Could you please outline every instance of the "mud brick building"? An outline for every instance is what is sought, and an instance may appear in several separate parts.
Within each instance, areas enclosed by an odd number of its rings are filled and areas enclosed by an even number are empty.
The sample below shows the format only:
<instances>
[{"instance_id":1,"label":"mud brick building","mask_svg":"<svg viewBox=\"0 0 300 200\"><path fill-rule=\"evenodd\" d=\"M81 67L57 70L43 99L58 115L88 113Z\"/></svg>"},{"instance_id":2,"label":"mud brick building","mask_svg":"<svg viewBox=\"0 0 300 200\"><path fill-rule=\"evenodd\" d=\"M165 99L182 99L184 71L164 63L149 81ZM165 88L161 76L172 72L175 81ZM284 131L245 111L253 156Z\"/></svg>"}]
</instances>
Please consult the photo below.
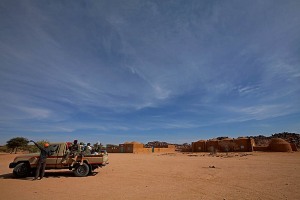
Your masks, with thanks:
<instances>
[{"instance_id":1,"label":"mud brick building","mask_svg":"<svg viewBox=\"0 0 300 200\"><path fill-rule=\"evenodd\" d=\"M260 146L256 146L253 138L240 137L236 139L231 138L213 139L205 141L206 140L201 140L194 142L192 142L192 146L191 151L194 152L213 152L211 153L220 152L244 152L261 151L284 152L298 151L297 150L296 146L294 143L290 143L283 139L277 138L272 138L267 145Z\"/></svg>"},{"instance_id":2,"label":"mud brick building","mask_svg":"<svg viewBox=\"0 0 300 200\"><path fill-rule=\"evenodd\" d=\"M154 147L144 147L144 144L134 141L132 142L126 142L122 144L119 144L119 146L108 146L107 148L107 152L110 153L162 153L175 152L175 145L165 145L157 147L153 146Z\"/></svg>"}]
</instances>

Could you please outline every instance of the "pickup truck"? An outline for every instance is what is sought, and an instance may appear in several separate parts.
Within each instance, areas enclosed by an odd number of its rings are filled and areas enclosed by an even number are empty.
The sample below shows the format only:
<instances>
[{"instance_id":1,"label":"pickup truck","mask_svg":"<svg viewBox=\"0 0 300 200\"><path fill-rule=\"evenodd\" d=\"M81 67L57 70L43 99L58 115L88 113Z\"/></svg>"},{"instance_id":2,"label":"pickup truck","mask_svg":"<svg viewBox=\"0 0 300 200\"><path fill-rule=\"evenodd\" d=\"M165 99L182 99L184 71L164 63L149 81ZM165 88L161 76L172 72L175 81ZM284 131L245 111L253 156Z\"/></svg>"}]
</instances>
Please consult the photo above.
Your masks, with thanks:
<instances>
[{"instance_id":1,"label":"pickup truck","mask_svg":"<svg viewBox=\"0 0 300 200\"><path fill-rule=\"evenodd\" d=\"M104 166L108 163L108 154L105 152L101 153L98 155L84 155L83 160L83 164L80 165L81 156L79 156L75 164L73 162L74 160L70 156L64 163L62 161L67 152L67 143L54 143L49 146L53 154L47 158L46 163L46 169L68 169L74 172L75 176L82 177L86 176L92 173L96 168ZM9 164L9 168L13 168L13 174L17 177L26 177L34 174L36 169L39 157L39 153L32 154L26 154L15 157L14 161Z\"/></svg>"}]
</instances>

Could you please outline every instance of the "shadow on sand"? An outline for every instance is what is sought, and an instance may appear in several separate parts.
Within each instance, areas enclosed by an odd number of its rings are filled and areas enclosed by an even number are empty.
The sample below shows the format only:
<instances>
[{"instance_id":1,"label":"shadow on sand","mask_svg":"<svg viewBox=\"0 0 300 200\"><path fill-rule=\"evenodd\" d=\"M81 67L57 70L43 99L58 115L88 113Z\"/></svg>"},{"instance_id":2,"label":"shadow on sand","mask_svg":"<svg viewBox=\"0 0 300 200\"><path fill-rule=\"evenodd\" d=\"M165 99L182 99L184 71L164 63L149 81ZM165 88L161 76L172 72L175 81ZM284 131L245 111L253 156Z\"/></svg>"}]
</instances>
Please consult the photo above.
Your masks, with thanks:
<instances>
[{"instance_id":1,"label":"shadow on sand","mask_svg":"<svg viewBox=\"0 0 300 200\"><path fill-rule=\"evenodd\" d=\"M44 178L76 178L76 177L72 171L63 171L47 172L46 170ZM33 175L23 178L18 178L13 175L13 173L8 173L6 174L2 174L0 175L0 179L7 179L24 180L31 180L33 179ZM94 176L98 174L98 172L94 172L91 174L87 176Z\"/></svg>"}]
</instances>

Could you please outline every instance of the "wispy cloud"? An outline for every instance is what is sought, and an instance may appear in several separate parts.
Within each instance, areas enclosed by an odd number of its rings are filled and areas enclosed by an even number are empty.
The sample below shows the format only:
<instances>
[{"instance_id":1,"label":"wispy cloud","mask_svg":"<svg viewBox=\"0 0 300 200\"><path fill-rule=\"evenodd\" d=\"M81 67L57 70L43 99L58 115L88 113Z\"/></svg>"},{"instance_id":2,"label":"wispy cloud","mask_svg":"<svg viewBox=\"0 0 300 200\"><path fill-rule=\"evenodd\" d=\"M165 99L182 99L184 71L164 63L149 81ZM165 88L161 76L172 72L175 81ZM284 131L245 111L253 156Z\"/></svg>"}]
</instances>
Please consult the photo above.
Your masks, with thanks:
<instances>
[{"instance_id":1,"label":"wispy cloud","mask_svg":"<svg viewBox=\"0 0 300 200\"><path fill-rule=\"evenodd\" d=\"M237 118L232 120L242 121L253 120L260 120L278 117L287 115L291 114L295 112L291 107L290 105L282 104L276 104L274 105L258 105L246 107L237 107L227 108L231 111L238 114Z\"/></svg>"},{"instance_id":2,"label":"wispy cloud","mask_svg":"<svg viewBox=\"0 0 300 200\"><path fill-rule=\"evenodd\" d=\"M51 115L51 111L47 109L38 108L24 107L19 107L17 108L24 112L28 115L33 118L42 119L47 118Z\"/></svg>"},{"instance_id":3,"label":"wispy cloud","mask_svg":"<svg viewBox=\"0 0 300 200\"><path fill-rule=\"evenodd\" d=\"M238 87L238 92L242 95L246 95L254 92L258 90L259 88L259 86L257 86L253 85L255 86L250 86Z\"/></svg>"},{"instance_id":4,"label":"wispy cloud","mask_svg":"<svg viewBox=\"0 0 300 200\"><path fill-rule=\"evenodd\" d=\"M127 1L126 4L102 1L76 2L50 2L36 1L15 3L3 0L0 4L0 22L2 29L0 33L0 111L1 133L6 131L35 132L41 131L78 133L86 131L113 134L117 132L127 133L133 131L144 133L166 130L171 136L171 131L182 130L198 131L204 127L212 129L218 125L256 120L262 121L278 117L284 119L288 116L300 112L299 45L300 36L299 19L300 4L296 1L276 2L271 1L197 2L165 1L157 3L153 1Z\"/></svg>"}]
</instances>

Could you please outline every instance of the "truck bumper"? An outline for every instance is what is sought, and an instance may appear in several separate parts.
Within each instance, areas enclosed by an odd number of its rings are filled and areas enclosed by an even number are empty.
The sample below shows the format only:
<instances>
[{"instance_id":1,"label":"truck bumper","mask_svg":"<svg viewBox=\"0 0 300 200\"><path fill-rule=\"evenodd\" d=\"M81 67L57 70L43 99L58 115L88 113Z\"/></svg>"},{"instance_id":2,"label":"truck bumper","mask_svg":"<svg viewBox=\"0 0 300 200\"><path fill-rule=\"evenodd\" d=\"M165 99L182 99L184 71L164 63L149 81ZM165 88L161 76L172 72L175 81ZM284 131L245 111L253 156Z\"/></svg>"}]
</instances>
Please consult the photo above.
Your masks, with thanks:
<instances>
[{"instance_id":1,"label":"truck bumper","mask_svg":"<svg viewBox=\"0 0 300 200\"><path fill-rule=\"evenodd\" d=\"M13 168L18 164L16 163L10 163L9 166L9 168Z\"/></svg>"}]
</instances>

